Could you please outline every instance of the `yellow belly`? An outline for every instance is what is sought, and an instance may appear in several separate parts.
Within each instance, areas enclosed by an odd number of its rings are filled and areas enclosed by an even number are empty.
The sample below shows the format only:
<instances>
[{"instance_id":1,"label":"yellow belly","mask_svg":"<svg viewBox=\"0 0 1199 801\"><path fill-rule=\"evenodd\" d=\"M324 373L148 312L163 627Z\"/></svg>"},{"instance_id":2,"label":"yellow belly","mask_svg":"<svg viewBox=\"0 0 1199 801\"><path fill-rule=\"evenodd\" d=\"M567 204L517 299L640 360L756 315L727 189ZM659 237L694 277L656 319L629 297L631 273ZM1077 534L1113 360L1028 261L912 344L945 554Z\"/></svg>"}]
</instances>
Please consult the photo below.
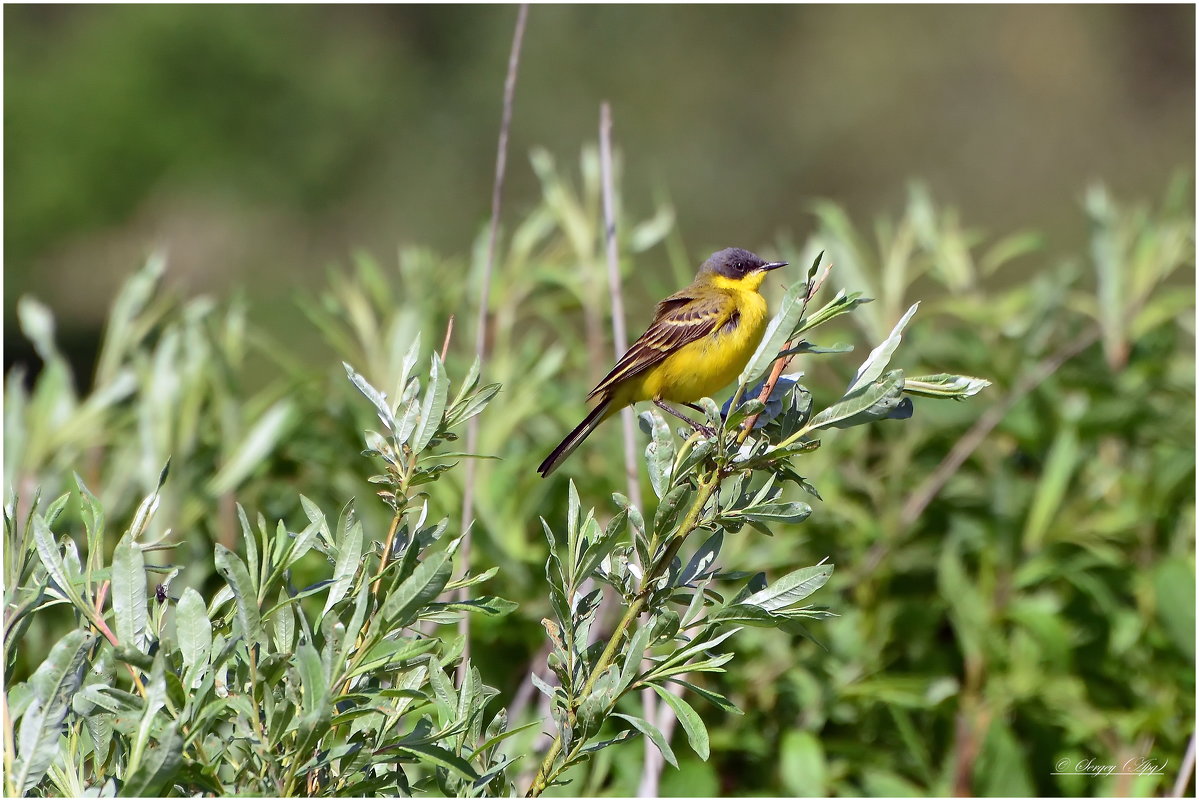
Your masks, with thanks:
<instances>
[{"instance_id":1,"label":"yellow belly","mask_svg":"<svg viewBox=\"0 0 1199 801\"><path fill-rule=\"evenodd\" d=\"M760 343L767 323L767 306L764 298L755 291L741 292L738 304L740 312L739 323L730 329L724 329L686 345L636 379L630 381L618 391L614 408L645 400L658 399L686 403L712 396L736 379Z\"/></svg>"}]
</instances>

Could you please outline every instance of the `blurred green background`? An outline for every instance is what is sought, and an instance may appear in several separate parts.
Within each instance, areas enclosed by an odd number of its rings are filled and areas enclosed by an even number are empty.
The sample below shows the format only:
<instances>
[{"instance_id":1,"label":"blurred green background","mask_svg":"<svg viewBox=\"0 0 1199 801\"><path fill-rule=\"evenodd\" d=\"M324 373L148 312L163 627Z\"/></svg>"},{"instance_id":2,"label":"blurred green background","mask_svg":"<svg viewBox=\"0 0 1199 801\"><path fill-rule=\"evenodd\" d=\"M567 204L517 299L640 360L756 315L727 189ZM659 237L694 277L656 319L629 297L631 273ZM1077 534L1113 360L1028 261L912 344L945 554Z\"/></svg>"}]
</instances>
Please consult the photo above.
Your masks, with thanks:
<instances>
[{"instance_id":1,"label":"blurred green background","mask_svg":"<svg viewBox=\"0 0 1199 801\"><path fill-rule=\"evenodd\" d=\"M168 249L172 279L191 291L248 286L253 297L279 301L358 247L387 258L401 242L463 255L488 212L502 82L515 13L507 6L30 6L5 7L5 322L11 334L15 298L32 290L61 315L60 332L85 369L94 351L97 327L121 277L154 246ZM612 101L617 141L625 156L625 198L635 210L669 196L692 258L733 243L753 247L783 232L802 234L812 227L806 205L814 198L833 198L861 220L896 206L910 177L926 179L938 195L996 231L1032 227L1049 234L1052 253L1079 245L1085 232L1076 210L1082 186L1096 177L1130 197L1158 192L1172 169L1194 164L1194 9L1188 6L547 6L530 15L512 132L507 209L517 216L535 203L538 189L526 155L533 145L567 157L596 135L598 103ZM269 302L259 310L278 331L297 322ZM20 345L6 336L6 363Z\"/></svg>"},{"instance_id":2,"label":"blurred green background","mask_svg":"<svg viewBox=\"0 0 1199 801\"><path fill-rule=\"evenodd\" d=\"M582 397L611 355L593 145L601 100L611 101L621 170L621 253L630 329L641 330L651 300L680 286L707 252L734 243L802 263L823 247L836 267L832 282L877 298L837 332L857 353L802 362L818 403L829 403L910 302L924 301L895 359L899 367L987 376L995 385L967 404L918 402L913 420L834 434L800 468L825 496L802 528L729 537L725 567L779 573L830 556L838 571L815 598L840 616L811 627L822 645L774 631L739 633L729 673L713 680L748 713L741 718L703 707L714 756L662 774L662 794L919 795L1165 794L1176 779L1194 722L1194 8L1187 6L532 7L516 98L486 379L505 386L481 421L480 450L504 459L480 464L474 563L502 568L488 590L521 602L518 613L473 628L473 659L506 700L518 696L542 644L544 543L537 518L562 521L568 476L604 518L624 481L615 423L546 482L532 468L583 412ZM159 517L184 543L177 589L212 580L212 541L236 545L233 501L296 525L301 491L332 515L354 495L369 532L385 531L388 519L363 480L372 468L356 455L372 415L343 377L341 358L385 388L418 329L432 350L452 313L460 320L446 364L457 381L470 363L503 80L514 7L5 6L5 362L31 368L6 386L5 479L26 502L37 485L50 499L68 490L77 469L105 504L113 539L173 455ZM633 795L640 780L642 749L634 745L607 751L570 791ZM97 368L100 334L117 289L154 248L166 251L165 288L123 305ZM1163 773L1140 776L1056 775L1058 763L1122 764L1133 758L1167 763ZM13 308L25 292L41 298L56 321L57 352L28 309L22 334ZM435 514L460 519L460 469L430 488ZM24 659L35 665L56 637L52 625L30 627ZM992 422L946 473L943 460L981 418ZM533 719L536 703L513 710L513 723Z\"/></svg>"}]
</instances>

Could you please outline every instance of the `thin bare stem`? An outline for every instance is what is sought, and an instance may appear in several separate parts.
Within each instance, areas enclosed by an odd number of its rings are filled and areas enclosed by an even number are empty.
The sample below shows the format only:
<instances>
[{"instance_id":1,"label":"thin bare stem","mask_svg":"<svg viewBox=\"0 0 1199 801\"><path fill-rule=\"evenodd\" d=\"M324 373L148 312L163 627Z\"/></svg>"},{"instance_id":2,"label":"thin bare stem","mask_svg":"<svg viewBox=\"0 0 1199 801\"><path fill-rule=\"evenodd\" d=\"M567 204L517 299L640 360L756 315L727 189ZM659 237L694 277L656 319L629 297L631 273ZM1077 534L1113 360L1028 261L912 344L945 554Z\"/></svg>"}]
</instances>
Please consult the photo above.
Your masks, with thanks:
<instances>
[{"instance_id":1,"label":"thin bare stem","mask_svg":"<svg viewBox=\"0 0 1199 801\"><path fill-rule=\"evenodd\" d=\"M451 341L455 319L455 315L451 314L448 320L447 327L440 354L441 361L444 363L448 353L448 349Z\"/></svg>"},{"instance_id":2,"label":"thin bare stem","mask_svg":"<svg viewBox=\"0 0 1199 801\"><path fill-rule=\"evenodd\" d=\"M615 355L618 360L628 348L628 339L622 293L616 232L615 199L611 142L612 123L609 103L605 102L601 104L600 139L600 159L605 237L609 286L612 305L612 324ZM629 499L634 505L641 509L642 503L636 446L634 413L630 407L622 411L625 465Z\"/></svg>"},{"instance_id":3,"label":"thin bare stem","mask_svg":"<svg viewBox=\"0 0 1199 801\"><path fill-rule=\"evenodd\" d=\"M475 352L478 358L483 361L485 354L491 279L493 274L507 156L507 150L520 57L528 13L528 3L522 3L519 8L513 36L504 88L502 115L497 147L496 168L493 186L487 255L482 278L476 322ZM467 458L465 466L462 517L463 538L459 550L461 564L469 570L471 545L476 460ZM458 682L463 682L470 649L470 629L469 616L463 615L458 628L464 639L463 655L458 668ZM478 417L473 417L467 422L466 449L468 453L476 453L478 448ZM458 597L465 597L461 591Z\"/></svg>"},{"instance_id":4,"label":"thin bare stem","mask_svg":"<svg viewBox=\"0 0 1199 801\"><path fill-rule=\"evenodd\" d=\"M1195 736L1193 733L1188 741L1188 745L1181 765L1179 774L1172 788L1170 795L1172 797L1182 797L1190 781L1191 776L1194 770L1196 759L1196 751Z\"/></svg>"},{"instance_id":5,"label":"thin bare stem","mask_svg":"<svg viewBox=\"0 0 1199 801\"><path fill-rule=\"evenodd\" d=\"M601 180L608 281L612 305L612 326L615 355L618 360L626 350L628 342L623 305L616 226L615 198L611 141L612 123L610 105L603 101L600 110L600 123L599 132ZM642 500L636 448L634 413L630 407L621 412L627 493L632 505L642 509ZM656 746L647 737L644 742L645 756L641 780L638 791L638 797L656 797L663 760ZM646 687L641 693L644 720L659 726L657 697L652 689ZM663 713L672 711L664 708Z\"/></svg>"}]
</instances>

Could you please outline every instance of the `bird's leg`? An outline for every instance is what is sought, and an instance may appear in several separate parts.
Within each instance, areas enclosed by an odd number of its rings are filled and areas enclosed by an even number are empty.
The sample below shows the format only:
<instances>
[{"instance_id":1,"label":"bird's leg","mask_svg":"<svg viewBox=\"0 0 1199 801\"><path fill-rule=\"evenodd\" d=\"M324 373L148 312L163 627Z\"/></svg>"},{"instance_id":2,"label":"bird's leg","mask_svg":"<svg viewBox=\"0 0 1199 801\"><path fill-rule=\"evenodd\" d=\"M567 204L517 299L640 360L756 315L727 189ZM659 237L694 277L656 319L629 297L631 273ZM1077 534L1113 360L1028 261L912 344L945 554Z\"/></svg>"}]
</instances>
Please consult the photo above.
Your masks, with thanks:
<instances>
[{"instance_id":1,"label":"bird's leg","mask_svg":"<svg viewBox=\"0 0 1199 801\"><path fill-rule=\"evenodd\" d=\"M653 403L665 411L688 424L696 431L710 438L716 437L716 433L713 429L705 425L701 424L682 414L670 406L660 399L654 399ZM684 404L690 407L702 412L702 409L692 404Z\"/></svg>"}]
</instances>

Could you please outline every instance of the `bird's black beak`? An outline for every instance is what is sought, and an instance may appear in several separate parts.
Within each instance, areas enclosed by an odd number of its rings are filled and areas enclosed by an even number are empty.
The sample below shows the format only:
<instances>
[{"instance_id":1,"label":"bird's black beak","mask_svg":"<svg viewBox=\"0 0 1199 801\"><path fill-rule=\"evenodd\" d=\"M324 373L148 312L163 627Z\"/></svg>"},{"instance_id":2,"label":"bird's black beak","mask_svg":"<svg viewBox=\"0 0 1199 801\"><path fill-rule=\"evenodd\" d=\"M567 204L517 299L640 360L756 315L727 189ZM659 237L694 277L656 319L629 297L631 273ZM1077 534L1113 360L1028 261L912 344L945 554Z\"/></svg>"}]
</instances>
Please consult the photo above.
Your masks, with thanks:
<instances>
[{"instance_id":1,"label":"bird's black beak","mask_svg":"<svg viewBox=\"0 0 1199 801\"><path fill-rule=\"evenodd\" d=\"M771 262L763 265L761 269L765 271L769 271L783 267L788 266L788 262Z\"/></svg>"}]
</instances>

